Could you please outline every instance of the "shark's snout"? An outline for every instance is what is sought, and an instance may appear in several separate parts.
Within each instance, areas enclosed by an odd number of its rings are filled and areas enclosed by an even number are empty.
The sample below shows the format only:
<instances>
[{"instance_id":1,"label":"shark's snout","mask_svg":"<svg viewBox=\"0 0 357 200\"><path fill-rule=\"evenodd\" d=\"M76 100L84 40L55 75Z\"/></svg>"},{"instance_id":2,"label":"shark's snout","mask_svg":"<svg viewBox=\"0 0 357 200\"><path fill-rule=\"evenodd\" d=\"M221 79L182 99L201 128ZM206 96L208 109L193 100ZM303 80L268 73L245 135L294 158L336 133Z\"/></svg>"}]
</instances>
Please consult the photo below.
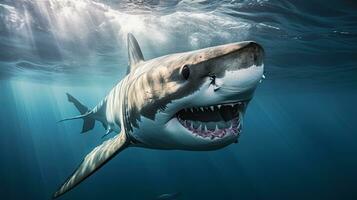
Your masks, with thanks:
<instances>
[{"instance_id":1,"label":"shark's snout","mask_svg":"<svg viewBox=\"0 0 357 200\"><path fill-rule=\"evenodd\" d=\"M234 43L223 46L224 50L219 50L225 54L218 55L214 58L210 59L205 66L209 73L214 75L214 87L215 95L221 95L225 101L238 100L248 100L252 98L253 92L262 77L264 68L263 60L264 58L264 51L261 45L252 41L245 41L247 42ZM216 48L222 48L221 46Z\"/></svg>"},{"instance_id":2,"label":"shark's snout","mask_svg":"<svg viewBox=\"0 0 357 200\"><path fill-rule=\"evenodd\" d=\"M244 42L246 43L245 46L239 51L244 51L251 55L249 56L248 57L248 62L249 60L251 64L252 63L256 66L260 66L263 64L264 50L261 45L253 41L247 41L249 42ZM249 61L247 64L249 65Z\"/></svg>"},{"instance_id":3,"label":"shark's snout","mask_svg":"<svg viewBox=\"0 0 357 200\"><path fill-rule=\"evenodd\" d=\"M261 67L263 65L264 51L261 45L253 41L244 41L246 42L234 43L229 45L225 47L227 49L224 54L218 56L212 60L214 65L222 70L234 71L236 70L245 69L253 66L257 67Z\"/></svg>"}]
</instances>

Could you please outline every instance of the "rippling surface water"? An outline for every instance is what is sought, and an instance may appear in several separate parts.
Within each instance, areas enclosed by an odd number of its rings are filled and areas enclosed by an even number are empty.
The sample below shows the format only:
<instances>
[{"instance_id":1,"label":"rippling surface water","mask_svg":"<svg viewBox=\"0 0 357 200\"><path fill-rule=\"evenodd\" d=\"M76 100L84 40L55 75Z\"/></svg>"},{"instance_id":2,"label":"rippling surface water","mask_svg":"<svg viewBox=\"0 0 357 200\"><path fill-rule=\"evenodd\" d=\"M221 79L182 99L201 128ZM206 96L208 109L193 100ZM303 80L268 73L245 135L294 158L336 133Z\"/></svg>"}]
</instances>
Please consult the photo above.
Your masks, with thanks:
<instances>
[{"instance_id":1,"label":"rippling surface water","mask_svg":"<svg viewBox=\"0 0 357 200\"><path fill-rule=\"evenodd\" d=\"M137 38L147 59L171 53L192 50L220 44L245 40L254 40L262 44L266 51L265 72L266 78L259 88L247 112L243 133L238 144L212 152L162 151L139 149L130 149L120 154L90 178L62 199L153 199L160 194L180 192L180 199L356 199L357 161L357 126L356 122L357 106L357 4L347 0L337 1L318 1L225 0L221 1L195 0L150 1L90 0L53 0L43 1L17 0L1 0L0 5L0 116L0 199L48 199L56 188L72 171L86 153L102 142L103 129L99 123L93 131L85 135L79 134L82 122L56 123L59 119L77 114L75 109L66 101L65 92L70 92L89 106L94 106L126 72L127 65L126 34L131 31Z\"/></svg>"}]
</instances>

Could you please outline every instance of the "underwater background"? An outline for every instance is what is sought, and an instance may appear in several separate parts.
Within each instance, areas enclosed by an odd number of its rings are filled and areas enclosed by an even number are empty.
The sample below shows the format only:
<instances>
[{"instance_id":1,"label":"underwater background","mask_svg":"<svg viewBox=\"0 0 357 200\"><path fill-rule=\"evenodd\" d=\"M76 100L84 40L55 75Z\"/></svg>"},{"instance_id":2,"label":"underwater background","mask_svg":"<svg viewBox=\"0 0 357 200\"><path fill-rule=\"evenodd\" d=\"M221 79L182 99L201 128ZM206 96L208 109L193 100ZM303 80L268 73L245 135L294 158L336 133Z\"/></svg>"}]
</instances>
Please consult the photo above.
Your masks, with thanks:
<instances>
[{"instance_id":1,"label":"underwater background","mask_svg":"<svg viewBox=\"0 0 357 200\"><path fill-rule=\"evenodd\" d=\"M150 150L138 148L129 148L121 153L73 190L64 195L60 199L155 199L159 194L180 192L179 199L357 199L357 3L351 0L274 1L270 0L132 0L0 0L0 199L50 199L52 194L74 170L88 152L103 141L102 136L105 131L100 123L90 133L80 134L82 120L57 123L60 119L78 114L73 105L67 101L65 93L70 93L89 107L95 106L126 73L127 65L126 34L131 31L138 40L146 59L174 53L245 40L255 40L265 48L265 80L259 86L246 114L243 131L238 144L233 144L221 150L204 152Z\"/></svg>"}]
</instances>

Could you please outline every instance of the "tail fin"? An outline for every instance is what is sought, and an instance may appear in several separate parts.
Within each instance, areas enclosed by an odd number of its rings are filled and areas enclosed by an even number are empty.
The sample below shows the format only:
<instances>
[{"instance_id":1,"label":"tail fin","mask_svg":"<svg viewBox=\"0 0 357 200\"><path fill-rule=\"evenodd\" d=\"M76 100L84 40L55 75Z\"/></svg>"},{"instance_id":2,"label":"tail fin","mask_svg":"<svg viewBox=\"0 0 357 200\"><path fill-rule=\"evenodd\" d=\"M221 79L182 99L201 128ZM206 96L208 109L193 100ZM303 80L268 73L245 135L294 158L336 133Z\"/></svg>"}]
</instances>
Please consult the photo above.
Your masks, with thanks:
<instances>
[{"instance_id":1,"label":"tail fin","mask_svg":"<svg viewBox=\"0 0 357 200\"><path fill-rule=\"evenodd\" d=\"M83 119L84 121L81 134L82 133L84 133L94 128L95 123L95 119L92 116L93 113L84 105L71 95L68 93L66 93L67 97L69 102L73 103L76 108L77 108L81 115L80 115L73 117L60 120L59 122L76 119Z\"/></svg>"}]
</instances>

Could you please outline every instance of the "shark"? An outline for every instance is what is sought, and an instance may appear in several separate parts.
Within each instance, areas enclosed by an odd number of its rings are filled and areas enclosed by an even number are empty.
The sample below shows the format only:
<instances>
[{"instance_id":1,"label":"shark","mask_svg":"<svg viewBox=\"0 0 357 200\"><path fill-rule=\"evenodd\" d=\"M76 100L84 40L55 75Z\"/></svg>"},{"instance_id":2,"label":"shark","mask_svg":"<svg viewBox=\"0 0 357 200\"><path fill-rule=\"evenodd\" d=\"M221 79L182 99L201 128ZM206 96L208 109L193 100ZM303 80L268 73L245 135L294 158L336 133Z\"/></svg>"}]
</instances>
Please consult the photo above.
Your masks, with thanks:
<instances>
[{"instance_id":1,"label":"shark","mask_svg":"<svg viewBox=\"0 0 357 200\"><path fill-rule=\"evenodd\" d=\"M54 194L52 198L57 198L72 189L100 168L115 156L125 149L131 147L138 147L154 149L171 150L207 151L220 149L238 141L243 125L243 118L248 105L252 98L257 87L264 76L264 48L255 41L247 41L232 43L186 52L176 53L155 58L149 60L145 60L137 40L132 34L128 33L127 38L128 60L128 68L126 76L112 88L108 95L97 104L94 108L90 109L70 94L67 94L68 99L79 111L80 115L62 120L83 119L82 133L92 130L96 121L100 122L106 130L105 136L113 132L117 133L88 153L79 166Z\"/></svg>"}]
</instances>

